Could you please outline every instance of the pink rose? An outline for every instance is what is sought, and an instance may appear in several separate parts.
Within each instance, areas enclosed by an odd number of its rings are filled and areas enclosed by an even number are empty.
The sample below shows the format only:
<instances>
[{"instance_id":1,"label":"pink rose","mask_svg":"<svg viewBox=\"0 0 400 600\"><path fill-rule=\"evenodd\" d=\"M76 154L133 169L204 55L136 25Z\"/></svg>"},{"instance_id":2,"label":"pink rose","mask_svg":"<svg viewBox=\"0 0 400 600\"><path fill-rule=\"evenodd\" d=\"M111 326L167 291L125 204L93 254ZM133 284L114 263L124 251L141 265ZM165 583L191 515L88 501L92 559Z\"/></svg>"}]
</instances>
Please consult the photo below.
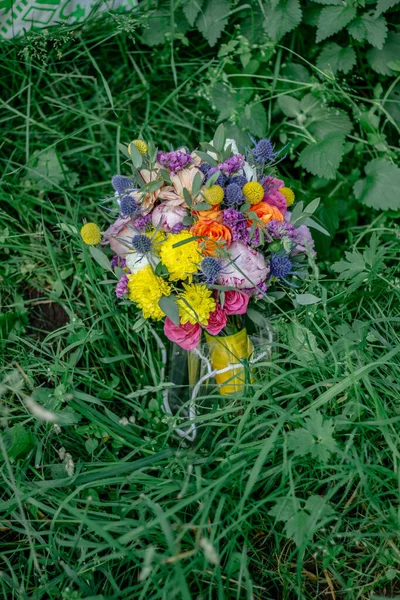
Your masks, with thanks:
<instances>
[{"instance_id":1,"label":"pink rose","mask_svg":"<svg viewBox=\"0 0 400 600\"><path fill-rule=\"evenodd\" d=\"M246 312L249 301L249 296L244 293L239 291L230 290L225 292L224 310L227 315L236 315L245 314Z\"/></svg>"},{"instance_id":2,"label":"pink rose","mask_svg":"<svg viewBox=\"0 0 400 600\"><path fill-rule=\"evenodd\" d=\"M194 324L188 323L177 326L167 316L164 323L164 333L169 340L176 343L185 350L192 350L197 346L200 340L202 330L198 323Z\"/></svg>"},{"instance_id":3,"label":"pink rose","mask_svg":"<svg viewBox=\"0 0 400 600\"><path fill-rule=\"evenodd\" d=\"M132 236L132 222L130 217L125 218L118 218L105 232L101 244L104 245L109 244L111 248L117 255L122 257L132 250L122 243L123 242L127 243Z\"/></svg>"},{"instance_id":4,"label":"pink rose","mask_svg":"<svg viewBox=\"0 0 400 600\"><path fill-rule=\"evenodd\" d=\"M183 219L188 213L186 209L180 206L172 206L165 202L155 207L152 213L152 223L155 229L159 228L161 231L170 232L174 227L174 226L183 222Z\"/></svg>"},{"instance_id":5,"label":"pink rose","mask_svg":"<svg viewBox=\"0 0 400 600\"><path fill-rule=\"evenodd\" d=\"M208 323L206 329L209 334L214 335L218 335L221 331L226 325L227 321L226 314L230 314L224 311L218 303L215 310L210 314Z\"/></svg>"},{"instance_id":6,"label":"pink rose","mask_svg":"<svg viewBox=\"0 0 400 600\"><path fill-rule=\"evenodd\" d=\"M263 184L264 189L265 191L263 201L267 202L269 205L277 207L283 215L286 213L287 208L287 204L285 196L279 192L279 188L285 187L284 181L278 179L273 177L267 177Z\"/></svg>"},{"instance_id":7,"label":"pink rose","mask_svg":"<svg viewBox=\"0 0 400 600\"><path fill-rule=\"evenodd\" d=\"M225 259L222 263L222 269L218 280L220 284L231 287L235 287L239 289L255 287L265 281L269 272L262 254L251 248L239 241L233 242L228 250L230 260Z\"/></svg>"}]
</instances>

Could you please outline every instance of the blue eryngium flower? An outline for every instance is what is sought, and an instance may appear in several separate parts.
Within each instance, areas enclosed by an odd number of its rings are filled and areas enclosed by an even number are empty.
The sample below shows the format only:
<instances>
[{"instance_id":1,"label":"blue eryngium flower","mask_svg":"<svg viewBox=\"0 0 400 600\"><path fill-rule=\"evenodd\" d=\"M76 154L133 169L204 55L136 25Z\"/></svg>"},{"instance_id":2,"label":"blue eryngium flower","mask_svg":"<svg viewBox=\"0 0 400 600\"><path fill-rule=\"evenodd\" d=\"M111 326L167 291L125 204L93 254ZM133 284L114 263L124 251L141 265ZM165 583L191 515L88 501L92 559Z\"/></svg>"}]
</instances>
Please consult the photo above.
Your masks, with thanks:
<instances>
[{"instance_id":1,"label":"blue eryngium flower","mask_svg":"<svg viewBox=\"0 0 400 600\"><path fill-rule=\"evenodd\" d=\"M145 235L139 234L133 236L131 242L133 249L139 254L144 255L150 252L152 243L150 238Z\"/></svg>"},{"instance_id":2,"label":"blue eryngium flower","mask_svg":"<svg viewBox=\"0 0 400 600\"><path fill-rule=\"evenodd\" d=\"M274 146L270 139L262 139L257 143L253 140L255 146L252 151L253 156L256 163L261 164L265 163L268 164L272 162L276 157L278 153L274 151Z\"/></svg>"},{"instance_id":3,"label":"blue eryngium flower","mask_svg":"<svg viewBox=\"0 0 400 600\"><path fill-rule=\"evenodd\" d=\"M129 178L121 175L116 175L112 177L111 183L114 189L119 196L123 196L126 192L131 191L135 189L134 184Z\"/></svg>"},{"instance_id":4,"label":"blue eryngium flower","mask_svg":"<svg viewBox=\"0 0 400 600\"><path fill-rule=\"evenodd\" d=\"M221 263L218 259L211 257L206 257L201 261L200 268L201 272L206 283L212 285L215 283L222 269Z\"/></svg>"},{"instance_id":5,"label":"blue eryngium flower","mask_svg":"<svg viewBox=\"0 0 400 600\"><path fill-rule=\"evenodd\" d=\"M128 216L134 213L138 210L138 207L134 199L128 195L123 195L120 201L120 211L122 216Z\"/></svg>"}]
</instances>

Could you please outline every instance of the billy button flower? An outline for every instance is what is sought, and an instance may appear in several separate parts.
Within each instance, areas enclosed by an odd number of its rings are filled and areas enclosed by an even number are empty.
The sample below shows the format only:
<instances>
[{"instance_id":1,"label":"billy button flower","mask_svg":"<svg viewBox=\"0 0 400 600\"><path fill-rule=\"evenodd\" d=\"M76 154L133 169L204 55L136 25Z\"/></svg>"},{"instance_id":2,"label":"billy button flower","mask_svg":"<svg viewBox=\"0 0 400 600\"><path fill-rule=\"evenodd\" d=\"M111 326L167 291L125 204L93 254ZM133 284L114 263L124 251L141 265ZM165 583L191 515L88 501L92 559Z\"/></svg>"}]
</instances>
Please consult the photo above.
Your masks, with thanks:
<instances>
[{"instance_id":1,"label":"billy button flower","mask_svg":"<svg viewBox=\"0 0 400 600\"><path fill-rule=\"evenodd\" d=\"M100 229L97 224L92 222L88 222L81 228L80 232L83 242L88 245L97 245L101 240L101 234Z\"/></svg>"},{"instance_id":2,"label":"billy button flower","mask_svg":"<svg viewBox=\"0 0 400 600\"><path fill-rule=\"evenodd\" d=\"M203 191L203 195L207 203L213 206L219 205L223 201L224 195L224 191L222 187L218 185L213 185Z\"/></svg>"},{"instance_id":3,"label":"billy button flower","mask_svg":"<svg viewBox=\"0 0 400 600\"><path fill-rule=\"evenodd\" d=\"M148 145L143 140L137 139L131 142L137 149L139 152L139 153L143 155L147 153L148 149ZM130 150L130 146L129 144L128 149L129 154L131 154Z\"/></svg>"},{"instance_id":4,"label":"billy button flower","mask_svg":"<svg viewBox=\"0 0 400 600\"><path fill-rule=\"evenodd\" d=\"M263 199L264 195L264 188L260 183L256 182L247 182L243 187L242 192L248 202L253 205L258 204Z\"/></svg>"},{"instance_id":5,"label":"billy button flower","mask_svg":"<svg viewBox=\"0 0 400 600\"><path fill-rule=\"evenodd\" d=\"M285 197L286 201L287 207L291 206L294 203L295 199L295 195L292 189L291 189L287 187L283 187L278 189L279 193L280 193Z\"/></svg>"}]
</instances>

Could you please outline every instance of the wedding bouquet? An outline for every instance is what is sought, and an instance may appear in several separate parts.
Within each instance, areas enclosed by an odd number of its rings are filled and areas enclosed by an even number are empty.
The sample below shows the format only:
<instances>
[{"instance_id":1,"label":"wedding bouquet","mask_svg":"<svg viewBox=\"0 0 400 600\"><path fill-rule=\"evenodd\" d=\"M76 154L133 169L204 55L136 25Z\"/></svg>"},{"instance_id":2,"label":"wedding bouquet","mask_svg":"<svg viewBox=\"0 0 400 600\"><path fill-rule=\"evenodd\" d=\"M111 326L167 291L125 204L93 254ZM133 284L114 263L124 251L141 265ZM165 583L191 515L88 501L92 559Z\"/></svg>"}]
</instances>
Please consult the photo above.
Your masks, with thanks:
<instances>
[{"instance_id":1,"label":"wedding bouquet","mask_svg":"<svg viewBox=\"0 0 400 600\"><path fill-rule=\"evenodd\" d=\"M158 150L153 143L135 140L122 149L129 161L132 173L128 176L116 174L112 179L114 194L110 201L117 216L115 221L103 234L95 223L86 223L81 230L82 241L91 246L93 256L98 260L98 244L109 245L114 253L110 265L120 277L115 290L117 298L131 302L139 318L163 322L165 336L185 350L192 350L199 346L203 334L209 347L211 364L219 372L220 393L227 394L241 389L244 384L240 369L231 374L227 365L249 358L253 349L244 324L245 317L261 314L253 307L267 299L279 300L283 290L298 287L306 275L307 255L313 254L313 242L308 225L320 228L310 216L318 204L314 200L303 212L303 203L298 203L291 211L296 196L275 173L280 156L269 139L253 140L250 147L239 153L235 140L225 138L224 127L220 124L211 143L201 143L201 150L190 151L186 146L166 152Z\"/></svg>"}]
</instances>

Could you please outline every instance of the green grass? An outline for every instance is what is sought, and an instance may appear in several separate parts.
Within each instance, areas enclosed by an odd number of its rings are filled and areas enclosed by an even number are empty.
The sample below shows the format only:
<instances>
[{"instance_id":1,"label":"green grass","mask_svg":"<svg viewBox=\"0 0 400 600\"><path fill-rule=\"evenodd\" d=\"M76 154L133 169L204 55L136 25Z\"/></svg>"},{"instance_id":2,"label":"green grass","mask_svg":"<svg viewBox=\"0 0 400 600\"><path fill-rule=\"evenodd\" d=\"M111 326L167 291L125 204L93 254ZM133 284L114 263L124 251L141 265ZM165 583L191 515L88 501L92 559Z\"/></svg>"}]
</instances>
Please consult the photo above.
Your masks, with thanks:
<instances>
[{"instance_id":1,"label":"green grass","mask_svg":"<svg viewBox=\"0 0 400 600\"><path fill-rule=\"evenodd\" d=\"M338 231L334 252L341 255L354 243L360 252L370 245L371 233L377 231L385 265L368 273L362 286L348 294L349 281L339 281L326 260L311 292L324 298L320 305L284 313L270 311L274 340L272 358L259 364L254 382L239 400L211 398L211 407L197 416L199 436L189 445L173 434L172 424L162 413L161 355L149 330L135 331L130 309L117 305L109 278L91 259L74 229L86 218L98 217L98 202L110 192L109 177L122 169L115 144L142 135L167 145L204 139L214 129L215 117L202 93L200 75L208 65L218 66L217 55L199 40L173 59L177 82L171 74L170 52L140 47L112 25L101 23L66 40L60 59L48 46L45 60L21 61L21 43L1 47L1 161L2 183L0 191L2 379L0 390L2 496L0 506L1 562L0 590L5 599L233 599L331 599L362 600L400 595L399 450L400 343L399 286L396 261L399 234L388 217L373 213L359 229ZM59 415L61 432L33 415L26 403L29 398Z\"/></svg>"}]
</instances>

